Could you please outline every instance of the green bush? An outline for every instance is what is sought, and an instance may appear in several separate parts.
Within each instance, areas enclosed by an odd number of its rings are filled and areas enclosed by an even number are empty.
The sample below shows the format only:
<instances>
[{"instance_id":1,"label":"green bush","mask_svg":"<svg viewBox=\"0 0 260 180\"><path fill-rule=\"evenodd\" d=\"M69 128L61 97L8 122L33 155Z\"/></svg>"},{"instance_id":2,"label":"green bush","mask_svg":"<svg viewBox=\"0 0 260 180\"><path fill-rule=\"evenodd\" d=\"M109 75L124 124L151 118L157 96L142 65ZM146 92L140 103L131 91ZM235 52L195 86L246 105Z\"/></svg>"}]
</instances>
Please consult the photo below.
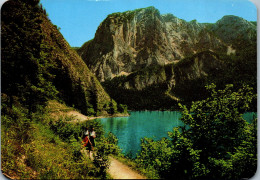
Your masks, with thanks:
<instances>
[{"instance_id":1,"label":"green bush","mask_svg":"<svg viewBox=\"0 0 260 180\"><path fill-rule=\"evenodd\" d=\"M252 92L252 87L244 86L237 91L232 90L233 85L227 85L224 90L216 90L216 86L213 84L206 88L211 92L211 96L205 100L194 102L189 110L186 106L180 105L182 112L182 120L185 125L181 127L174 128L173 132L169 132L170 141L165 139L157 142L150 139L143 139L141 145L142 149L140 154L137 158L137 163L141 166L149 170L153 169L158 173L161 178L174 179L233 179L250 178L255 174L257 165L257 150L256 148L257 140L256 136L257 132L256 119L250 125L241 116L249 109L252 102L256 97Z\"/></svg>"},{"instance_id":2,"label":"green bush","mask_svg":"<svg viewBox=\"0 0 260 180\"><path fill-rule=\"evenodd\" d=\"M95 166L98 168L99 168L99 175L104 178L106 177L106 171L109 166L109 157L107 157L111 154L118 155L120 151L117 145L118 140L117 139L111 132L108 135L108 137L102 136L101 136L99 140L96 144L96 151L95 149L96 155L94 161Z\"/></svg>"},{"instance_id":3,"label":"green bush","mask_svg":"<svg viewBox=\"0 0 260 180\"><path fill-rule=\"evenodd\" d=\"M118 112L123 113L127 113L127 105L119 104L118 107Z\"/></svg>"},{"instance_id":4,"label":"green bush","mask_svg":"<svg viewBox=\"0 0 260 180\"><path fill-rule=\"evenodd\" d=\"M150 172L151 173L152 171L155 177L152 178L156 178L158 177L157 173L159 173L162 177L163 175L162 174L168 173L169 167L171 164L170 159L172 155L172 150L170 146L170 140L163 138L163 139L159 141L155 141L151 139L147 138L145 138L141 140L141 152L137 157L136 161L139 166L140 166L146 167Z\"/></svg>"},{"instance_id":5,"label":"green bush","mask_svg":"<svg viewBox=\"0 0 260 180\"><path fill-rule=\"evenodd\" d=\"M56 121L51 121L49 125L51 130L56 134L59 135L60 138L67 142L69 142L71 138L76 138L74 139L79 140L81 136L81 128L79 126L69 123L65 122L67 121L66 118L68 117L61 117Z\"/></svg>"}]
</instances>

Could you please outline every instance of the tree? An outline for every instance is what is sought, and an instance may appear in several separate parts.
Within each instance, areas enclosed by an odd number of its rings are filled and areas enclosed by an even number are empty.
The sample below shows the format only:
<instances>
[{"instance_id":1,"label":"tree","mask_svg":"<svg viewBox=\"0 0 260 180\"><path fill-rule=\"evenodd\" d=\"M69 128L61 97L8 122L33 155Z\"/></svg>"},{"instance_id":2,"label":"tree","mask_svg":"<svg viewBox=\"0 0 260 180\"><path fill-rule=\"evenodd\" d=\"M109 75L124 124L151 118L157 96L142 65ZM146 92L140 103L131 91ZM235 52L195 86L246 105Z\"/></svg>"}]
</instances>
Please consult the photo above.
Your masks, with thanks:
<instances>
[{"instance_id":1,"label":"tree","mask_svg":"<svg viewBox=\"0 0 260 180\"><path fill-rule=\"evenodd\" d=\"M20 98L20 101L28 108L30 113L36 110L37 106L45 104L48 98L53 98L57 93L57 92L51 81L55 77L50 73L54 65L50 60L48 56L51 47L47 46L43 41L43 35L41 31L41 25L42 21L41 12L42 10L38 4L39 0L27 1L29 0L10 0L3 5L2 10L2 19L1 23L2 31L2 75L2 93L4 93L11 97L10 106L13 104L12 98L15 96Z\"/></svg>"},{"instance_id":2,"label":"tree","mask_svg":"<svg viewBox=\"0 0 260 180\"><path fill-rule=\"evenodd\" d=\"M232 180L252 177L256 171L257 163L257 151L256 147L257 141L256 119L250 124L241 117L250 107L250 105L257 96L251 92L254 90L248 86L244 86L237 91L233 91L233 85L227 85L224 90L216 90L216 85L212 84L206 87L211 95L206 99L201 101L193 102L189 110L186 106L180 105L182 112L181 119L185 125L174 128L173 132L169 132L169 136L171 140L167 140L163 139L157 142L149 139L142 140L140 155L137 158L137 163L145 168L149 171L153 169L158 173L161 178L172 179L232 179Z\"/></svg>"},{"instance_id":3,"label":"tree","mask_svg":"<svg viewBox=\"0 0 260 180\"><path fill-rule=\"evenodd\" d=\"M178 172L179 175L188 179L200 178L205 177L213 179L233 179L248 178L254 175L256 168L256 126L249 125L242 117L242 114L248 110L253 100L256 96L252 94L252 87L244 86L236 92L232 92L233 85L227 85L225 89L216 91L216 86L212 84L206 87L211 92L211 96L205 100L194 102L189 110L186 106L180 105L182 110L182 116L181 120L186 124L184 127L175 128L173 133L169 133L173 144L172 169ZM186 167L182 170L178 167ZM174 163L177 159L179 163ZM244 158L248 161L243 162ZM244 169L239 168L244 166Z\"/></svg>"},{"instance_id":4,"label":"tree","mask_svg":"<svg viewBox=\"0 0 260 180\"><path fill-rule=\"evenodd\" d=\"M109 103L109 111L108 109L109 114L113 115L113 114L117 113L117 106L116 102L112 99L111 100Z\"/></svg>"},{"instance_id":5,"label":"tree","mask_svg":"<svg viewBox=\"0 0 260 180\"><path fill-rule=\"evenodd\" d=\"M127 105L119 104L118 107L118 112L123 113L127 113Z\"/></svg>"}]
</instances>

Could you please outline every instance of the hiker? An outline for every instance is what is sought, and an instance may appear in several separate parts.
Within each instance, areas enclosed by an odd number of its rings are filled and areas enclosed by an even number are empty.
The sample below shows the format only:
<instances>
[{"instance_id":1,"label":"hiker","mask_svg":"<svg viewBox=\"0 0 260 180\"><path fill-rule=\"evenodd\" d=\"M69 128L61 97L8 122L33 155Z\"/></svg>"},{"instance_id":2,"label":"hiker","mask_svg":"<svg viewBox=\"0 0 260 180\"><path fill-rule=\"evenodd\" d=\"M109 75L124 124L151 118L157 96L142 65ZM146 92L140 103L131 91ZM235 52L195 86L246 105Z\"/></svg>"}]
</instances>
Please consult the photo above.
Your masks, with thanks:
<instances>
[{"instance_id":1,"label":"hiker","mask_svg":"<svg viewBox=\"0 0 260 180\"><path fill-rule=\"evenodd\" d=\"M88 127L86 127L86 131L84 133L85 136L89 136L89 132Z\"/></svg>"},{"instance_id":2,"label":"hiker","mask_svg":"<svg viewBox=\"0 0 260 180\"><path fill-rule=\"evenodd\" d=\"M87 127L86 130L84 133L84 137L82 142L84 146L85 148L86 146L86 150L88 150L90 154L91 147L92 147L89 136L89 131Z\"/></svg>"},{"instance_id":3,"label":"hiker","mask_svg":"<svg viewBox=\"0 0 260 180\"><path fill-rule=\"evenodd\" d=\"M92 127L90 133L90 140L91 146L91 150L94 151L95 143L96 134L94 130L94 127Z\"/></svg>"}]
</instances>

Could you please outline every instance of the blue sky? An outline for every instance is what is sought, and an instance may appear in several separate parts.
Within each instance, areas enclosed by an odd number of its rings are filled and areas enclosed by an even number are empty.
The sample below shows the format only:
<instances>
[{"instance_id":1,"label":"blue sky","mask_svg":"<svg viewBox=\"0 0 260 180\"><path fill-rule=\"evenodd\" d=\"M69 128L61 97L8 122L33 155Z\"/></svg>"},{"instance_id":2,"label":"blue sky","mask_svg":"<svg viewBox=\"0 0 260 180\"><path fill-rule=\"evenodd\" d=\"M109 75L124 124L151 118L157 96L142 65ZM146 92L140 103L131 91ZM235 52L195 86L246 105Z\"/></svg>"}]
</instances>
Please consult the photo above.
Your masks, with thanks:
<instances>
[{"instance_id":1,"label":"blue sky","mask_svg":"<svg viewBox=\"0 0 260 180\"><path fill-rule=\"evenodd\" d=\"M88 40L93 39L98 26L109 14L116 12L122 12L150 6L153 6L159 10L161 14L171 13L172 14L179 18L189 21L196 19L200 23L206 22L213 23L220 19L225 15L235 15L250 21L257 21L257 10L254 4L248 0L40 0L46 10L52 22L59 27L62 34L72 47L79 47Z\"/></svg>"}]
</instances>

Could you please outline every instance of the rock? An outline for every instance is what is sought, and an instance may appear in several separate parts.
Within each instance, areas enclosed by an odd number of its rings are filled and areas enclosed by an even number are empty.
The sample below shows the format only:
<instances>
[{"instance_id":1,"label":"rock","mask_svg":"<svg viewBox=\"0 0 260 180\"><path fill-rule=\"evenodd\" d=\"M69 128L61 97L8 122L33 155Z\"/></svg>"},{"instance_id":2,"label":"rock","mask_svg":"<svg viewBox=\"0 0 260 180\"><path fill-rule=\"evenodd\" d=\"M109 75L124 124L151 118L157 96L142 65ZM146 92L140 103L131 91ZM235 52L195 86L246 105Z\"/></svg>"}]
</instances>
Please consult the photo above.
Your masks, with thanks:
<instances>
[{"instance_id":1,"label":"rock","mask_svg":"<svg viewBox=\"0 0 260 180\"><path fill-rule=\"evenodd\" d=\"M253 49L256 39L256 25L241 18L236 16L225 16L215 23L200 23L195 20L188 22L170 14L161 15L159 11L153 7L149 7L130 11L110 14L99 26L95 35L94 39L86 43L77 51L91 70L103 84L108 93L117 101L123 104L127 104L131 109L140 109L144 108L153 109L158 109L165 107L177 106L176 101L182 100L193 101L205 96L205 79L209 76L215 76L226 65L217 54L235 55L245 49Z\"/></svg>"},{"instance_id":2,"label":"rock","mask_svg":"<svg viewBox=\"0 0 260 180\"><path fill-rule=\"evenodd\" d=\"M242 45L238 38L245 44L249 44L256 39L256 26L253 24L239 17L233 16L225 16L215 24L199 23L195 20L188 22L178 18L171 14L161 15L159 11L153 7L149 7L132 11L128 11L121 13L115 13L111 14L102 22L98 28L94 39L82 46L78 51L81 56L91 70L98 78L102 82L114 78L123 72L129 74L150 66L158 65L162 66L176 62L185 57L207 50L211 50L217 52L234 53ZM230 48L232 44L232 50Z\"/></svg>"}]
</instances>

